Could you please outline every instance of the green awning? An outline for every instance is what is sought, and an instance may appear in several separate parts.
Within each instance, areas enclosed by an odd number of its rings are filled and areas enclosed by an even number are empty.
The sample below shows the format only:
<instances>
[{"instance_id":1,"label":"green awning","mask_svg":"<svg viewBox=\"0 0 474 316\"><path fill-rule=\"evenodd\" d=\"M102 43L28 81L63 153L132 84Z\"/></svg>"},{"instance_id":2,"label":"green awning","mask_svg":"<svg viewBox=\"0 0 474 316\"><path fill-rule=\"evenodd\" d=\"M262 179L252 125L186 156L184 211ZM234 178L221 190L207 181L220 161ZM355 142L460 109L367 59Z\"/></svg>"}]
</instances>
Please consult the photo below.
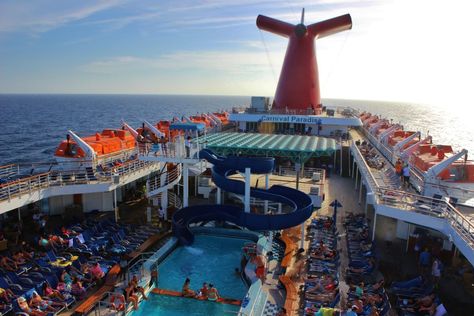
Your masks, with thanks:
<instances>
[{"instance_id":1,"label":"green awning","mask_svg":"<svg viewBox=\"0 0 474 316\"><path fill-rule=\"evenodd\" d=\"M198 139L199 143L208 142L206 147L222 155L247 155L256 156L285 157L290 159L296 163L303 163L313 157L330 156L336 151L336 142L334 139L316 136L296 135L282 135L251 133L215 133Z\"/></svg>"}]
</instances>

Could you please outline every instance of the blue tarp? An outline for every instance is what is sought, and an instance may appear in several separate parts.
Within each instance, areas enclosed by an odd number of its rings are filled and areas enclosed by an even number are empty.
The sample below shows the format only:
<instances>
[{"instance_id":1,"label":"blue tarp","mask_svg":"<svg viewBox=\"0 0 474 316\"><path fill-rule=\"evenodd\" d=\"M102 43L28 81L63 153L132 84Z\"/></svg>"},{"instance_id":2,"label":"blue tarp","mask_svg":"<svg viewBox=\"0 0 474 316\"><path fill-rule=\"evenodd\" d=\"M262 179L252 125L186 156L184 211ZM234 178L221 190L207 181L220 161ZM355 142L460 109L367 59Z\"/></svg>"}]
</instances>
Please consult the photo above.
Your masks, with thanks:
<instances>
[{"instance_id":1,"label":"blue tarp","mask_svg":"<svg viewBox=\"0 0 474 316\"><path fill-rule=\"evenodd\" d=\"M170 130L192 131L203 131L205 127L205 125L201 123L172 123L170 126Z\"/></svg>"}]
</instances>

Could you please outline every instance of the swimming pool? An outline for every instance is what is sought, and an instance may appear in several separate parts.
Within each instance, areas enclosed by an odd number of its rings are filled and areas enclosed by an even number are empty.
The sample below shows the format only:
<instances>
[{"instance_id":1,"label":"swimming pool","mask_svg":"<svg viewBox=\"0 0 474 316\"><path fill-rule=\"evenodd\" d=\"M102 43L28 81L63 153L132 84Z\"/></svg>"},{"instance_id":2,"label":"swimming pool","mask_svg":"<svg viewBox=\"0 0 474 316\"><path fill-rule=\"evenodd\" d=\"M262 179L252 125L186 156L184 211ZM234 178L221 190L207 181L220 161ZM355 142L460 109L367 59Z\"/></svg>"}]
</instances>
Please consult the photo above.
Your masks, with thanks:
<instances>
[{"instance_id":1,"label":"swimming pool","mask_svg":"<svg viewBox=\"0 0 474 316\"><path fill-rule=\"evenodd\" d=\"M240 267L240 263L243 245L250 240L243 239L205 235L196 235L194 243L191 247L179 247L172 252L158 267L159 273L158 287L163 289L181 291L185 279L190 277L192 290L199 290L203 282L212 283L218 289L219 293L222 297L236 299L242 299L247 292L247 288L240 276L235 274L235 268Z\"/></svg>"},{"instance_id":2,"label":"swimming pool","mask_svg":"<svg viewBox=\"0 0 474 316\"><path fill-rule=\"evenodd\" d=\"M160 295L150 294L149 299L140 304L139 310L133 312L133 316L156 316L160 315L173 316L187 316L191 315L200 316L210 316L215 315L224 316L228 315L231 316L235 316L239 310L240 306L229 305L206 301L201 301L193 299Z\"/></svg>"}]
</instances>

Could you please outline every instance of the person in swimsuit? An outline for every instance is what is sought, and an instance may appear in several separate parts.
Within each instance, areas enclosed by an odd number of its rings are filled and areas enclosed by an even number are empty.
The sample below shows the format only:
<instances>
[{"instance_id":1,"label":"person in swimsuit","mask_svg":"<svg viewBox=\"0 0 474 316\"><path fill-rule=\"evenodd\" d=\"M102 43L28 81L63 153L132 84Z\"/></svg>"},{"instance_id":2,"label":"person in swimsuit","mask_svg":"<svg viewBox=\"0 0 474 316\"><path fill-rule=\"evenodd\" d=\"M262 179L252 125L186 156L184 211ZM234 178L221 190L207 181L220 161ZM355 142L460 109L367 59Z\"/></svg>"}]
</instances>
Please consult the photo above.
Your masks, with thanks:
<instances>
[{"instance_id":1,"label":"person in swimsuit","mask_svg":"<svg viewBox=\"0 0 474 316\"><path fill-rule=\"evenodd\" d=\"M263 256L261 255L257 255L253 257L253 262L256 266L256 270L255 271L256 277L260 279L264 284L266 275L265 270L265 260Z\"/></svg>"},{"instance_id":2,"label":"person in swimsuit","mask_svg":"<svg viewBox=\"0 0 474 316\"><path fill-rule=\"evenodd\" d=\"M219 297L219 295L217 289L212 285L214 284L209 284L208 296L208 300L211 301L216 301Z\"/></svg>"},{"instance_id":3,"label":"person in swimsuit","mask_svg":"<svg viewBox=\"0 0 474 316\"><path fill-rule=\"evenodd\" d=\"M5 303L9 303L11 300L11 299L15 298L15 296L13 292L8 288L7 289L1 288L0 289L0 299L4 301Z\"/></svg>"},{"instance_id":4,"label":"person in swimsuit","mask_svg":"<svg viewBox=\"0 0 474 316\"><path fill-rule=\"evenodd\" d=\"M65 299L64 295L59 291L54 289L50 286L48 282L44 282L42 288L43 296L46 297L53 299L55 298L58 299L62 301L66 300Z\"/></svg>"},{"instance_id":5,"label":"person in swimsuit","mask_svg":"<svg viewBox=\"0 0 474 316\"><path fill-rule=\"evenodd\" d=\"M92 276L95 281L98 281L102 279L105 275L104 271L102 269L99 262L98 262L90 268L90 271Z\"/></svg>"},{"instance_id":6,"label":"person in swimsuit","mask_svg":"<svg viewBox=\"0 0 474 316\"><path fill-rule=\"evenodd\" d=\"M135 274L132 278L132 280L130 282L134 288L135 293L136 292L140 292L145 300L149 299L148 298L145 293L145 291L143 287L139 286L138 278Z\"/></svg>"},{"instance_id":7,"label":"person in swimsuit","mask_svg":"<svg viewBox=\"0 0 474 316\"><path fill-rule=\"evenodd\" d=\"M6 256L2 256L0 259L0 266L4 269L8 271L12 271L13 272L18 270L18 266L16 262Z\"/></svg>"},{"instance_id":8,"label":"person in swimsuit","mask_svg":"<svg viewBox=\"0 0 474 316\"><path fill-rule=\"evenodd\" d=\"M55 312L58 310L55 308L59 308L64 307L65 303L56 302L49 300L45 300L35 291L33 291L32 296L30 300L30 304L29 305L35 308L37 308L45 312Z\"/></svg>"},{"instance_id":9,"label":"person in swimsuit","mask_svg":"<svg viewBox=\"0 0 474 316\"><path fill-rule=\"evenodd\" d=\"M205 299L207 299L208 295L208 293L209 289L207 284L208 283L204 282L202 288L200 290L200 296L204 298Z\"/></svg>"},{"instance_id":10,"label":"person in swimsuit","mask_svg":"<svg viewBox=\"0 0 474 316\"><path fill-rule=\"evenodd\" d=\"M27 301L26 300L23 296L20 296L17 300L18 305L22 312L32 316L45 316L48 314L47 313L37 309L33 309L29 306Z\"/></svg>"},{"instance_id":11,"label":"person in swimsuit","mask_svg":"<svg viewBox=\"0 0 474 316\"><path fill-rule=\"evenodd\" d=\"M196 295L195 291L194 291L189 288L190 286L190 279L188 278L187 277L183 285L182 290L182 295L185 297L195 297Z\"/></svg>"},{"instance_id":12,"label":"person in swimsuit","mask_svg":"<svg viewBox=\"0 0 474 316\"><path fill-rule=\"evenodd\" d=\"M133 305L135 310L139 309L138 308L138 298L134 291L134 288L132 284L130 283L127 288L125 288L123 293L126 300L126 302L130 303L130 301Z\"/></svg>"}]
</instances>

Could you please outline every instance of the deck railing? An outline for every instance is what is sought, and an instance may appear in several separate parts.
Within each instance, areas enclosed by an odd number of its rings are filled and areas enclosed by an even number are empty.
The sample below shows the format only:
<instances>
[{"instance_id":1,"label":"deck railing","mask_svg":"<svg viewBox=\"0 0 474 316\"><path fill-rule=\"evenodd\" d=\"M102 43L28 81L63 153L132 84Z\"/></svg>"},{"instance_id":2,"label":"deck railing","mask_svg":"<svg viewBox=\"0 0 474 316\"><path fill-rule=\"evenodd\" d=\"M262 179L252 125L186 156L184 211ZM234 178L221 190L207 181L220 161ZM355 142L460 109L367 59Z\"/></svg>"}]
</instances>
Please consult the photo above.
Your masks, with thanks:
<instances>
[{"instance_id":1,"label":"deck railing","mask_svg":"<svg viewBox=\"0 0 474 316\"><path fill-rule=\"evenodd\" d=\"M8 165L0 166L0 179L8 178L10 176L14 175L19 174L19 165L15 164L10 164Z\"/></svg>"},{"instance_id":2,"label":"deck railing","mask_svg":"<svg viewBox=\"0 0 474 316\"><path fill-rule=\"evenodd\" d=\"M461 213L448 201L444 199L439 199L423 196L417 194L404 191L389 189L379 187L376 192L376 197L377 203L404 210L419 213L437 218L444 218L450 225L469 246L472 249L474 249L474 223Z\"/></svg>"},{"instance_id":3,"label":"deck railing","mask_svg":"<svg viewBox=\"0 0 474 316\"><path fill-rule=\"evenodd\" d=\"M158 174L153 178L148 180L147 183L147 192L149 193L175 182L177 180L181 177L181 168L182 170L180 163L173 168L174 169L164 171Z\"/></svg>"},{"instance_id":4,"label":"deck railing","mask_svg":"<svg viewBox=\"0 0 474 316\"><path fill-rule=\"evenodd\" d=\"M195 156L201 149L205 148L205 144L201 144L196 142L192 142L189 148L189 155L184 142L176 141L174 142L168 142L165 144L158 143L154 144L150 143L145 143L139 144L139 154L142 156L154 157L177 158L182 159L191 158Z\"/></svg>"},{"instance_id":5,"label":"deck railing","mask_svg":"<svg viewBox=\"0 0 474 316\"><path fill-rule=\"evenodd\" d=\"M21 196L24 194L30 194L37 190L43 189L54 186L75 185L97 183L113 183L117 177L126 176L132 174L152 165L154 162L147 162L136 159L112 168L106 172L97 172L89 175L85 170L77 171L61 171L63 172L53 171L47 172L20 179L7 182L0 185L0 201L7 200L11 200L12 198Z\"/></svg>"},{"instance_id":6,"label":"deck railing","mask_svg":"<svg viewBox=\"0 0 474 316\"><path fill-rule=\"evenodd\" d=\"M321 168L304 167L300 172L300 176L304 178L312 178L314 173L319 173L321 181L325 179L326 171L325 169ZM279 168L273 172L273 173L281 176L285 175L286 176L294 176L296 175L296 171L294 167L285 167L279 166Z\"/></svg>"},{"instance_id":7,"label":"deck railing","mask_svg":"<svg viewBox=\"0 0 474 316\"><path fill-rule=\"evenodd\" d=\"M371 171L358 147L356 146L354 142L352 142L350 148L351 151L353 155L353 157L357 164L359 168L361 174L364 175L368 183L369 188L371 192L375 192L377 190L378 186L378 185Z\"/></svg>"}]
</instances>

